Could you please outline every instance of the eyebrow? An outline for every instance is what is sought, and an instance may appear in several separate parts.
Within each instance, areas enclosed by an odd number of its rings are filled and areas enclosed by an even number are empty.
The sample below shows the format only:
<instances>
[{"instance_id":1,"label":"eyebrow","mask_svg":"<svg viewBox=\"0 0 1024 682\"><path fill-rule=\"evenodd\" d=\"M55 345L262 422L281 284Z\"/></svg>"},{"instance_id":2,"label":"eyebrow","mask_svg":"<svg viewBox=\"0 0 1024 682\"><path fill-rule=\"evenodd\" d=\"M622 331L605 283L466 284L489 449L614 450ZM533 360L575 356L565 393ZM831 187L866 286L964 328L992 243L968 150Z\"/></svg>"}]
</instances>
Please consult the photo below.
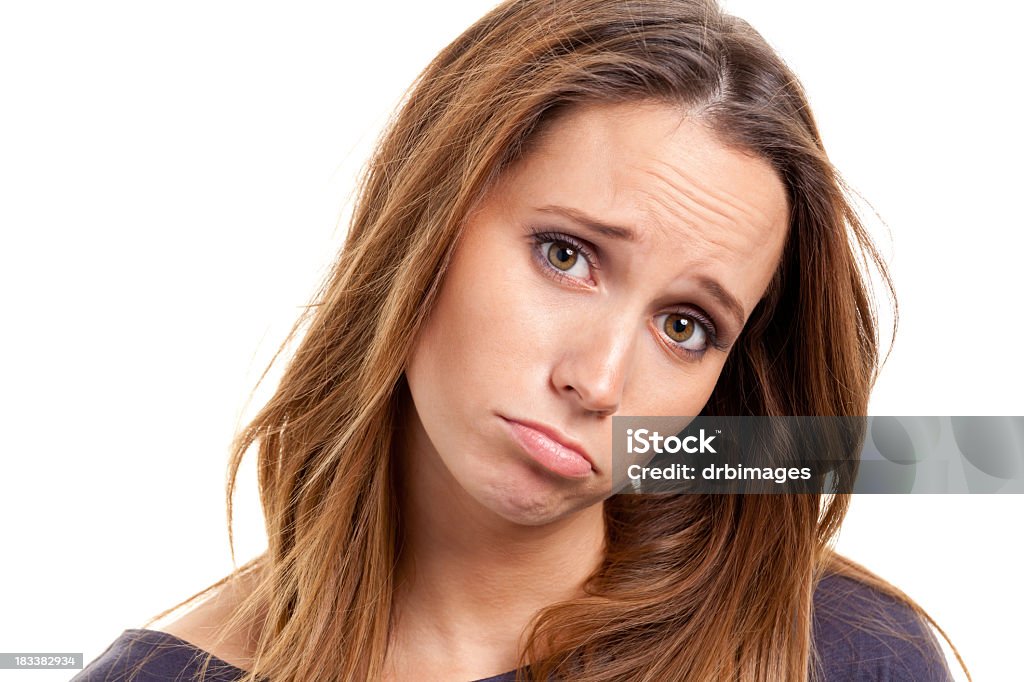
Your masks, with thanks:
<instances>
[{"instance_id":1,"label":"eyebrow","mask_svg":"<svg viewBox=\"0 0 1024 682\"><path fill-rule=\"evenodd\" d=\"M596 233L611 239L629 242L638 242L638 234L629 228L605 223L596 219L577 209L554 205L547 205L536 209L541 212L558 214ZM742 327L747 316L741 303L716 280L707 276L699 276L696 281L734 317L738 328Z\"/></svg>"},{"instance_id":2,"label":"eyebrow","mask_svg":"<svg viewBox=\"0 0 1024 682\"><path fill-rule=\"evenodd\" d=\"M702 287L714 298L734 317L738 328L742 328L746 318L746 313L741 303L735 298L715 280L709 277L704 276L700 276L696 279Z\"/></svg>"},{"instance_id":3,"label":"eyebrow","mask_svg":"<svg viewBox=\"0 0 1024 682\"><path fill-rule=\"evenodd\" d=\"M633 242L638 240L636 233L629 228L611 225L600 221L576 209L552 205L548 205L537 209L542 212L559 214L589 229L606 237L619 240Z\"/></svg>"}]
</instances>

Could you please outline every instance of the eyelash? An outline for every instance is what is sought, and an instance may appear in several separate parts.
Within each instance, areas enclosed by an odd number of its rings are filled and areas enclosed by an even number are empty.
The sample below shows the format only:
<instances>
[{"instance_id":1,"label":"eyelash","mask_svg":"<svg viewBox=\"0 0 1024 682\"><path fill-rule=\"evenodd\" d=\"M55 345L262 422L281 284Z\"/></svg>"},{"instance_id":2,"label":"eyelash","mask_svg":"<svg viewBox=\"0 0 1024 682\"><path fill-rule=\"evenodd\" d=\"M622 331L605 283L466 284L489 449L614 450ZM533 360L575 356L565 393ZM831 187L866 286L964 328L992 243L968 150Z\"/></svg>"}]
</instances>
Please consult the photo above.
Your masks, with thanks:
<instances>
[{"instance_id":1,"label":"eyelash","mask_svg":"<svg viewBox=\"0 0 1024 682\"><path fill-rule=\"evenodd\" d=\"M540 245L550 242L563 243L578 251L586 260L591 271L598 271L597 259L589 247L577 238L564 233L544 231L530 231L535 245L533 249L535 255L541 262L541 266L553 276L559 279L578 283L578 279L567 275L555 268L539 250ZM709 347L713 347L724 352L729 346L718 341L714 322L702 314L690 309L673 311L667 314L674 314L690 316L702 326L707 340L707 345L701 351L696 351L680 346L673 341L669 341L678 351L693 359L700 359L707 351Z\"/></svg>"}]
</instances>

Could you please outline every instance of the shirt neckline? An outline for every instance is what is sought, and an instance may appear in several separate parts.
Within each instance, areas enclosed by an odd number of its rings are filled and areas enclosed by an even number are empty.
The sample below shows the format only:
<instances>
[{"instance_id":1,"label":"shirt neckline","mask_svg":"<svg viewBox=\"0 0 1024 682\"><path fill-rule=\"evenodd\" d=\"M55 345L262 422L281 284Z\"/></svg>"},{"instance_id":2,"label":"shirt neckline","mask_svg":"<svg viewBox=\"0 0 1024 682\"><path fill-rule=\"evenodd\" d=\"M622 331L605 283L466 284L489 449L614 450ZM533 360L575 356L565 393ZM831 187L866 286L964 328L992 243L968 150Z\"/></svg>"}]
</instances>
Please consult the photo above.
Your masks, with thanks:
<instances>
[{"instance_id":1,"label":"shirt neckline","mask_svg":"<svg viewBox=\"0 0 1024 682\"><path fill-rule=\"evenodd\" d=\"M124 631L127 634L139 634L145 637L154 637L172 640L193 650L212 657L211 660L216 662L221 666L225 666L233 671L243 674L247 674L248 672L226 661L206 650L201 648L190 642L170 633L164 631L147 628L129 628ZM470 681L473 682L500 682L516 671L509 671L494 676Z\"/></svg>"}]
</instances>

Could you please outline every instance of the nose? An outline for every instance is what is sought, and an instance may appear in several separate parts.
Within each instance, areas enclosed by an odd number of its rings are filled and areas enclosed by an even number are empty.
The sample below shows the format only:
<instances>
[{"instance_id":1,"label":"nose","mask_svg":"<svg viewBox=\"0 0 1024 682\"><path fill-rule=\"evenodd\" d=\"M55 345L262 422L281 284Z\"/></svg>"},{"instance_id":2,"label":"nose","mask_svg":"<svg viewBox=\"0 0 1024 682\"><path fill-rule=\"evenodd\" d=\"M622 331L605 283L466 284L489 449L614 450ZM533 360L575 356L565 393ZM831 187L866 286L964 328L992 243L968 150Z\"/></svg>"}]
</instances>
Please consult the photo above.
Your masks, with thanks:
<instances>
[{"instance_id":1,"label":"nose","mask_svg":"<svg viewBox=\"0 0 1024 682\"><path fill-rule=\"evenodd\" d=\"M609 416L619 410L632 359L637 335L636 329L624 321L622 317L607 316L604 323L585 324L575 328L563 347L564 352L554 367L552 373L552 381L556 389L577 402L583 410Z\"/></svg>"}]
</instances>

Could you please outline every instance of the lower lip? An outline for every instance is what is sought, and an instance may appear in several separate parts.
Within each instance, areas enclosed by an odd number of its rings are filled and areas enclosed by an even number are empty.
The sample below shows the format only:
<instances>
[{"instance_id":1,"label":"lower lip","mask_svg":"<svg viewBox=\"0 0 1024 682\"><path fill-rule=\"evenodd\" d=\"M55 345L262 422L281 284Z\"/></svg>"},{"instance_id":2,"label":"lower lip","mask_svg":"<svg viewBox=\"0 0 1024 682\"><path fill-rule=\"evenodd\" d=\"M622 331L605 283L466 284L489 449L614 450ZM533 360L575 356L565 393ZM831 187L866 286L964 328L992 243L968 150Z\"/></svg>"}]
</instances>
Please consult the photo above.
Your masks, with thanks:
<instances>
[{"instance_id":1,"label":"lower lip","mask_svg":"<svg viewBox=\"0 0 1024 682\"><path fill-rule=\"evenodd\" d=\"M589 461L578 453L554 441L542 433L517 422L505 419L510 428L513 437L524 450L536 461L549 470L566 478L586 478L592 471L592 467Z\"/></svg>"}]
</instances>

